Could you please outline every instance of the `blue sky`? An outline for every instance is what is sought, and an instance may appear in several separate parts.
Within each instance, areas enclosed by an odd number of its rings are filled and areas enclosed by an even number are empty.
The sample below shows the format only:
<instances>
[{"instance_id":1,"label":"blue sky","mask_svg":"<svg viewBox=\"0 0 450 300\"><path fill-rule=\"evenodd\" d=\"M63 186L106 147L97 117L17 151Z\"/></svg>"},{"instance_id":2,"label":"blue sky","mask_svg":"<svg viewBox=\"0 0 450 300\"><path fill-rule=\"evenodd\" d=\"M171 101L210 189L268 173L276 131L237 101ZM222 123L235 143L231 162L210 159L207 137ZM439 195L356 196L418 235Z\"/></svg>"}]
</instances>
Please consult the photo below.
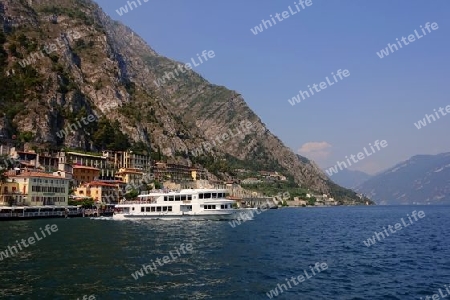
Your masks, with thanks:
<instances>
[{"instance_id":1,"label":"blue sky","mask_svg":"<svg viewBox=\"0 0 450 300\"><path fill-rule=\"evenodd\" d=\"M328 167L352 154L356 154L376 140L387 140L388 146L350 167L373 174L417 154L434 154L450 151L448 136L450 116L443 116L419 130L413 125L435 109L450 105L449 79L450 27L450 2L442 0L432 1L409 0L405 1L360 1L354 0L338 1L312 0L312 5L256 35L250 29L269 19L269 15L295 9L294 0L262 1L207 1L191 0L149 1L121 16L115 11L128 3L123 0L96 0L113 19L118 20L131 28L147 41L150 46L160 54L182 62L188 62L203 50L213 50L217 56L194 69L210 82L237 91L271 131L295 152L315 160L322 167ZM293 106L287 101L309 85L318 84L339 69L349 69L350 76ZM422 37L381 59L375 53L404 37L414 33L416 29ZM420 28L428 22L436 22L439 28L424 36Z\"/></svg>"}]
</instances>

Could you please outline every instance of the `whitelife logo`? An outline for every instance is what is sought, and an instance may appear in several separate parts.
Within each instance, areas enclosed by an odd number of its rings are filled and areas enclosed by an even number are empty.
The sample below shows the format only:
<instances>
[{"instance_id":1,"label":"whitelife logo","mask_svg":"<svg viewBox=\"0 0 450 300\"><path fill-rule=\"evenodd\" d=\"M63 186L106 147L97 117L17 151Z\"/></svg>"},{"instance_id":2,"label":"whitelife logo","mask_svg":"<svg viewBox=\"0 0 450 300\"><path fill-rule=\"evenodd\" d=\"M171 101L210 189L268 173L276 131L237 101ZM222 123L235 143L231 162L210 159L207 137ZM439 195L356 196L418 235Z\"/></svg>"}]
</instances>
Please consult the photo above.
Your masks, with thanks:
<instances>
[{"instance_id":1,"label":"whitelife logo","mask_svg":"<svg viewBox=\"0 0 450 300\"><path fill-rule=\"evenodd\" d=\"M152 263L148 265L144 265L142 266L144 267L130 275L135 279L136 280L137 280L141 277L143 277L151 271L152 272L156 271L158 267L152 259ZM170 257L165 255L162 259L158 258L157 257L156 261L161 268L164 265L176 260L177 258L181 256L180 252L176 248L175 250L178 255L179 256L174 256L171 251L169 251ZM193 246L189 243L185 245L184 243L180 245L179 250L183 253L181 254L186 254L186 251L193 251ZM145 270L145 275L144 273Z\"/></svg>"},{"instance_id":2,"label":"whitelife logo","mask_svg":"<svg viewBox=\"0 0 450 300\"><path fill-rule=\"evenodd\" d=\"M436 119L435 116L431 114L432 115L425 114L425 118L422 119L415 123L414 124L418 130L422 128L423 127L427 126L427 120L429 125L431 122L435 122L437 117L437 119L440 119L440 117L435 108L434 111L434 112L436 116ZM446 116L449 112L450 114L450 105L447 105L445 108L446 113L445 111L444 113L444 108L440 107L438 110L441 114L442 116Z\"/></svg>"},{"instance_id":3,"label":"whitelife logo","mask_svg":"<svg viewBox=\"0 0 450 300\"><path fill-rule=\"evenodd\" d=\"M308 87L312 97L314 94L313 88L317 93L333 85L338 82L337 76L339 77L341 81L345 78L349 76L350 76L350 72L346 69L342 71L340 68L336 73L337 73L335 76L334 72L331 73L333 77L334 81L334 82L330 81L330 80L327 75L326 80L326 82L321 82L318 84L313 84L312 87L309 84ZM302 99L305 100L305 99L310 97L310 95L308 91L304 91L300 90L298 94L291 99L288 99L288 101L293 107L296 103L300 103ZM320 89L317 88L319 87Z\"/></svg>"},{"instance_id":4,"label":"whitelife logo","mask_svg":"<svg viewBox=\"0 0 450 300\"><path fill-rule=\"evenodd\" d=\"M280 14L281 13L276 13L275 16L279 22L281 22L289 17L299 13L301 10L299 6L299 4L302 8L302 10L305 10L307 6L308 7L312 5L312 0L307 0L305 1L301 0L299 1L294 3L296 10L296 11L291 8L291 6L288 6L289 11L284 11ZM267 29L273 26L277 24L277 23L273 15L270 15L272 22L269 20L264 20L263 18L262 23L261 23L253 28L250 29L253 34L256 35L263 32L265 27L265 29ZM267 26L269 25L270 27ZM273 25L272 24L273 21Z\"/></svg>"},{"instance_id":5,"label":"whitelife logo","mask_svg":"<svg viewBox=\"0 0 450 300\"><path fill-rule=\"evenodd\" d=\"M389 236L388 232L385 227L383 227L384 235L383 232L374 232L374 236L371 236L373 237L367 239L367 241L363 241L364 245L368 247L375 244L377 240L380 242L384 239ZM402 229L402 225L403 223L404 229L405 228L413 224L411 217L407 214L408 220L409 218L409 222L408 225L402 217L401 219L402 224L396 222L395 226L388 225L388 228L391 234L396 232ZM418 221L417 216L421 219L425 217L425 213L422 211L416 212L418 211L413 211L411 215L413 215L412 216L416 222Z\"/></svg>"},{"instance_id":6,"label":"whitelife logo","mask_svg":"<svg viewBox=\"0 0 450 300\"><path fill-rule=\"evenodd\" d=\"M402 36L401 41L402 41L404 46L406 46L413 42L417 39L421 39L423 37L427 35L427 34L424 28L420 25L421 31L422 29L423 36L418 33L417 30L413 30L415 34L410 34L407 38L409 42L406 41L406 37ZM388 43L386 48L381 50L379 51L381 52L376 52L376 53L380 58L381 59L390 54L389 51L390 50L392 54L394 51L398 51L399 49L395 43L393 44ZM437 23L435 22L432 23L428 22L425 25L426 30L427 28L428 33L431 33L430 27L432 30L436 30L439 28ZM400 48L402 48L402 45L398 38L396 38L397 43Z\"/></svg>"},{"instance_id":7,"label":"whitelife logo","mask_svg":"<svg viewBox=\"0 0 450 300\"><path fill-rule=\"evenodd\" d=\"M186 73L186 71L194 69L193 68L192 63L194 67L198 67L199 66L210 59L214 58L215 54L213 50L203 50L201 56L197 53L197 58L199 63L197 65L195 58L191 58L191 60L192 64L191 63L187 63L183 65L179 64L173 71L169 72L166 71L164 75L153 82L158 86L159 87L160 87L166 83L166 80L169 81L172 79L176 79L182 74ZM204 61L200 58L203 57ZM177 72L180 71L181 73Z\"/></svg>"},{"instance_id":8,"label":"whitelife logo","mask_svg":"<svg viewBox=\"0 0 450 300\"><path fill-rule=\"evenodd\" d=\"M307 271L305 269L304 272L305 276L300 275L296 277L292 277L289 279L285 279L287 284L292 289L291 282L296 286L301 283L305 281L306 276L306 280L309 279L321 272L328 269L328 265L325 263L320 263L316 262L313 269L312 265L310 268L312 274L310 277ZM270 300L271 299L278 296L278 289L280 290L280 294L284 292L283 289L287 291L288 287L284 284L278 284L276 288L266 293L266 294ZM315 269L317 272L317 274L314 270Z\"/></svg>"},{"instance_id":9,"label":"whitelife logo","mask_svg":"<svg viewBox=\"0 0 450 300\"><path fill-rule=\"evenodd\" d=\"M345 167L345 169L352 165L352 164L348 156L345 156L348 166L347 165L344 161L337 161L337 164L330 168L326 170L326 172L330 177L334 174L338 174L340 168L341 172ZM353 155L349 155L354 164L355 163L359 162L361 160L365 159L366 155L369 156L373 155L376 152L371 143L369 143L370 149L371 147L372 152L368 152L365 146L364 149L363 147L364 152L359 152L356 156L352 154ZM388 146L388 144L386 140L381 140L383 141L375 140L374 145L377 149L379 151L381 150L380 145L383 149L384 148Z\"/></svg>"},{"instance_id":10,"label":"whitelife logo","mask_svg":"<svg viewBox=\"0 0 450 300\"><path fill-rule=\"evenodd\" d=\"M126 5L117 9L116 10L116 11L119 16L123 16L124 14L128 13L128 8L129 7L131 12L135 7L136 8L138 8L136 1L131 1L127 1L128 6ZM137 1L139 4L139 6L141 6L143 5L142 2L146 3L150 1L148 0L137 0ZM134 8L133 7L134 4Z\"/></svg>"},{"instance_id":11,"label":"whitelife logo","mask_svg":"<svg viewBox=\"0 0 450 300\"><path fill-rule=\"evenodd\" d=\"M21 241L20 242L16 240L17 247L15 246L8 246L8 248L4 251L0 251L0 261L1 261L6 258L9 258L10 254L12 257L20 251L16 248L18 247L22 252L22 244L25 249L31 245L34 245L36 242L41 240L47 236L45 232L50 236L53 232L54 233L58 231L58 229L57 225L53 224L54 225L50 225L46 224L44 231L42 228L39 228L41 232L41 236L36 232L34 232L34 237L32 236L25 240L26 239L21 239ZM15 253L13 251L14 249Z\"/></svg>"},{"instance_id":12,"label":"whitelife logo","mask_svg":"<svg viewBox=\"0 0 450 300\"><path fill-rule=\"evenodd\" d=\"M448 294L443 293L441 288L438 289L439 294L433 294L432 296L428 296L428 294L425 298L421 297L419 298L422 300L438 300L443 299L450 295L450 291L448 286L446 285L444 285L446 290Z\"/></svg>"},{"instance_id":13,"label":"whitelife logo","mask_svg":"<svg viewBox=\"0 0 450 300\"><path fill-rule=\"evenodd\" d=\"M61 139L65 136L67 136L71 130L74 133L78 130L82 129L83 127L79 120L77 120L76 123L73 123L69 124L63 129L56 133L57 136ZM94 115L90 115L86 118L87 117L82 117L81 120L82 121L84 125L88 125L88 124L97 120L97 117Z\"/></svg>"}]
</instances>

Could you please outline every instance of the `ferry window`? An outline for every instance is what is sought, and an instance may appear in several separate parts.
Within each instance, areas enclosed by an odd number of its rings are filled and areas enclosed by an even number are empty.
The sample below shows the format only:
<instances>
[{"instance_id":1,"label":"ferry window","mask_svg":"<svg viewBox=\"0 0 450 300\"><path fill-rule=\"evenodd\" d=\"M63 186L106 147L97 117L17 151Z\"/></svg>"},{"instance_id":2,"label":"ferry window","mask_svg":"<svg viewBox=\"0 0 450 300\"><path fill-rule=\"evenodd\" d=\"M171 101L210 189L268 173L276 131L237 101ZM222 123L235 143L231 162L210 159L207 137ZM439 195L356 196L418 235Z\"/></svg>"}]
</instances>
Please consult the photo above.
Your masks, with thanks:
<instances>
[{"instance_id":1,"label":"ferry window","mask_svg":"<svg viewBox=\"0 0 450 300\"><path fill-rule=\"evenodd\" d=\"M164 206L163 209L163 211L167 211L167 206Z\"/></svg>"},{"instance_id":2,"label":"ferry window","mask_svg":"<svg viewBox=\"0 0 450 300\"><path fill-rule=\"evenodd\" d=\"M174 201L174 196L169 196L169 201Z\"/></svg>"},{"instance_id":3,"label":"ferry window","mask_svg":"<svg viewBox=\"0 0 450 300\"><path fill-rule=\"evenodd\" d=\"M159 207L161 206L157 207L157 211L160 212L161 211L161 207Z\"/></svg>"},{"instance_id":4,"label":"ferry window","mask_svg":"<svg viewBox=\"0 0 450 300\"><path fill-rule=\"evenodd\" d=\"M212 209L216 209L216 205L212 205L211 208Z\"/></svg>"},{"instance_id":5,"label":"ferry window","mask_svg":"<svg viewBox=\"0 0 450 300\"><path fill-rule=\"evenodd\" d=\"M132 208L133 212L135 209L133 206Z\"/></svg>"},{"instance_id":6,"label":"ferry window","mask_svg":"<svg viewBox=\"0 0 450 300\"><path fill-rule=\"evenodd\" d=\"M189 210L192 210L192 206L189 206Z\"/></svg>"},{"instance_id":7,"label":"ferry window","mask_svg":"<svg viewBox=\"0 0 450 300\"><path fill-rule=\"evenodd\" d=\"M176 195L175 197L175 201L180 201L180 195Z\"/></svg>"},{"instance_id":8,"label":"ferry window","mask_svg":"<svg viewBox=\"0 0 450 300\"><path fill-rule=\"evenodd\" d=\"M169 210L171 213L172 209L172 206L169 206L168 208L168 212Z\"/></svg>"},{"instance_id":9,"label":"ferry window","mask_svg":"<svg viewBox=\"0 0 450 300\"><path fill-rule=\"evenodd\" d=\"M221 205L221 209L225 209L225 205Z\"/></svg>"},{"instance_id":10,"label":"ferry window","mask_svg":"<svg viewBox=\"0 0 450 300\"><path fill-rule=\"evenodd\" d=\"M144 212L144 207L141 207L141 212Z\"/></svg>"},{"instance_id":11,"label":"ferry window","mask_svg":"<svg viewBox=\"0 0 450 300\"><path fill-rule=\"evenodd\" d=\"M146 207L146 212L150 212L150 207Z\"/></svg>"},{"instance_id":12,"label":"ferry window","mask_svg":"<svg viewBox=\"0 0 450 300\"><path fill-rule=\"evenodd\" d=\"M192 195L188 195L188 200L192 200Z\"/></svg>"},{"instance_id":13,"label":"ferry window","mask_svg":"<svg viewBox=\"0 0 450 300\"><path fill-rule=\"evenodd\" d=\"M211 193L205 193L204 195L204 199L208 199L211 198Z\"/></svg>"},{"instance_id":14,"label":"ferry window","mask_svg":"<svg viewBox=\"0 0 450 300\"><path fill-rule=\"evenodd\" d=\"M212 198L217 198L217 193L212 193Z\"/></svg>"},{"instance_id":15,"label":"ferry window","mask_svg":"<svg viewBox=\"0 0 450 300\"><path fill-rule=\"evenodd\" d=\"M186 195L181 195L181 200L184 201L186 200Z\"/></svg>"},{"instance_id":16,"label":"ferry window","mask_svg":"<svg viewBox=\"0 0 450 300\"><path fill-rule=\"evenodd\" d=\"M155 212L155 207L151 207L151 212Z\"/></svg>"},{"instance_id":17,"label":"ferry window","mask_svg":"<svg viewBox=\"0 0 450 300\"><path fill-rule=\"evenodd\" d=\"M203 199L203 194L199 194L199 199Z\"/></svg>"},{"instance_id":18,"label":"ferry window","mask_svg":"<svg viewBox=\"0 0 450 300\"><path fill-rule=\"evenodd\" d=\"M164 201L168 201L168 197L166 196L164 196Z\"/></svg>"}]
</instances>

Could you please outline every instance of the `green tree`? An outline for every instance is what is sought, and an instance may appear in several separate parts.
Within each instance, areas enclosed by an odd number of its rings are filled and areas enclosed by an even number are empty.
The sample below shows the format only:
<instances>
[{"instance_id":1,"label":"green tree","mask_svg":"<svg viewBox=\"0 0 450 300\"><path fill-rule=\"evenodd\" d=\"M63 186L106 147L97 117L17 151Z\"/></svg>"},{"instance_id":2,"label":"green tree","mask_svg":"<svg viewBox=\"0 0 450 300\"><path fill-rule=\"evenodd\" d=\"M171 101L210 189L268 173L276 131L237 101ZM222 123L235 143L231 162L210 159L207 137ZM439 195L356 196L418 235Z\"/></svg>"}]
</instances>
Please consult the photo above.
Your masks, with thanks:
<instances>
[{"instance_id":1,"label":"green tree","mask_svg":"<svg viewBox=\"0 0 450 300\"><path fill-rule=\"evenodd\" d=\"M71 205L75 206L80 205L84 208L92 208L94 206L94 202L93 198L85 198L80 201L81 200L69 200L68 204Z\"/></svg>"},{"instance_id":2,"label":"green tree","mask_svg":"<svg viewBox=\"0 0 450 300\"><path fill-rule=\"evenodd\" d=\"M136 197L140 194L139 193L136 189L132 189L132 190L128 192L123 196L128 200L133 199L138 198Z\"/></svg>"},{"instance_id":3,"label":"green tree","mask_svg":"<svg viewBox=\"0 0 450 300\"><path fill-rule=\"evenodd\" d=\"M107 149L119 151L123 151L128 149L131 145L129 141L127 136L121 132L121 127L119 121L116 119L112 125L109 120L104 117L101 117L97 124L97 127L93 136L93 141L96 148L101 149Z\"/></svg>"},{"instance_id":4,"label":"green tree","mask_svg":"<svg viewBox=\"0 0 450 300\"><path fill-rule=\"evenodd\" d=\"M309 197L307 201L308 205L312 205L311 206L315 205L316 199L315 197Z\"/></svg>"}]
</instances>

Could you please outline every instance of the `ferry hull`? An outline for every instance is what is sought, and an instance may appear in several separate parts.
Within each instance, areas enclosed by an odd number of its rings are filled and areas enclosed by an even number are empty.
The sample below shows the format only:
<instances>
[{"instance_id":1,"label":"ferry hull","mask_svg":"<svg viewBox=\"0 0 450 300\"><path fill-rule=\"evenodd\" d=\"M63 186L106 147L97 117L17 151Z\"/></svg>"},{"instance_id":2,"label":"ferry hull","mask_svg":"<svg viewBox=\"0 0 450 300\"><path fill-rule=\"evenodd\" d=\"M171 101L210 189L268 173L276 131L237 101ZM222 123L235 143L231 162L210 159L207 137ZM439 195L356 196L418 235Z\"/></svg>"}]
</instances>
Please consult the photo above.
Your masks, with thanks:
<instances>
[{"instance_id":1,"label":"ferry hull","mask_svg":"<svg viewBox=\"0 0 450 300\"><path fill-rule=\"evenodd\" d=\"M113 214L113 220L129 220L150 219L155 219L174 220L178 219L189 220L231 220L239 218L238 212L234 213L235 212L227 214L172 214L150 215L142 215L120 214Z\"/></svg>"}]
</instances>

